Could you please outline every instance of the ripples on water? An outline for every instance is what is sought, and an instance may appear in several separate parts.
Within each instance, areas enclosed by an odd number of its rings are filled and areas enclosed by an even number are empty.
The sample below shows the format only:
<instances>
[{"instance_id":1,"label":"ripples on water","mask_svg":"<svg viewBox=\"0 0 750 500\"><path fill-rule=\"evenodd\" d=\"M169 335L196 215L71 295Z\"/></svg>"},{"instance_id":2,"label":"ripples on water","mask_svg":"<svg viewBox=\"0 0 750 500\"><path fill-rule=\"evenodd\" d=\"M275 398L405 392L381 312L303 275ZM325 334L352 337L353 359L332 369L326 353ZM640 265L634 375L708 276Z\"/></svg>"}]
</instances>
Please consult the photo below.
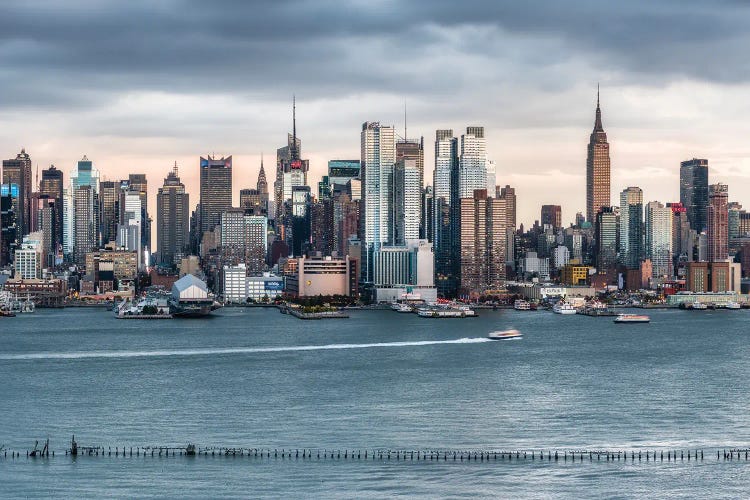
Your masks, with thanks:
<instances>
[{"instance_id":1,"label":"ripples on water","mask_svg":"<svg viewBox=\"0 0 750 500\"><path fill-rule=\"evenodd\" d=\"M119 321L100 310L43 311L0 321L0 442L11 448L28 450L36 439L51 438L52 448L62 452L73 432L81 443L110 446L179 445L308 448L506 448L686 448L742 445L747 438L748 311L654 311L649 325L613 325L610 318L562 317L543 312L483 311L478 319L434 320L389 312L353 312L350 320L300 321L272 310L227 309L211 320L153 322ZM49 461L0 461L1 496L40 496L51 491L60 496L278 496L292 492L310 496L538 496L563 495L640 496L664 492L692 497L711 495L740 496L748 479L745 462L672 464L617 463L605 464L469 464L273 461L218 459L69 459L58 457ZM488 342L487 332L512 327L525 333L522 342Z\"/></svg>"}]
</instances>

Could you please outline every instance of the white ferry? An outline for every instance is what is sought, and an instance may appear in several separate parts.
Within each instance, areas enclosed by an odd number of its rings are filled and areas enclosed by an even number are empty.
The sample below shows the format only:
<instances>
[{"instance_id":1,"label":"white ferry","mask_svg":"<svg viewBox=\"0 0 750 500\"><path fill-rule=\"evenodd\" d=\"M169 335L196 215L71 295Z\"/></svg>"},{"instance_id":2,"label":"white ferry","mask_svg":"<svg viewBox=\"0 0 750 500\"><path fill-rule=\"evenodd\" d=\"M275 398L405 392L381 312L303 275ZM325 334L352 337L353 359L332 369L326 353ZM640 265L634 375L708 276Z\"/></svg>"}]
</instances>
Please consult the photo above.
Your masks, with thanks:
<instances>
[{"instance_id":1,"label":"white ferry","mask_svg":"<svg viewBox=\"0 0 750 500\"><path fill-rule=\"evenodd\" d=\"M527 311L531 310L531 304L527 301L521 299L517 299L514 303L514 309L516 310L523 311Z\"/></svg>"},{"instance_id":2,"label":"white ferry","mask_svg":"<svg viewBox=\"0 0 750 500\"><path fill-rule=\"evenodd\" d=\"M391 309L397 312L402 313L409 313L413 312L413 308L409 305L405 303L401 303L395 302L391 304Z\"/></svg>"},{"instance_id":3,"label":"white ferry","mask_svg":"<svg viewBox=\"0 0 750 500\"><path fill-rule=\"evenodd\" d=\"M689 308L693 310L704 310L708 309L708 308L707 304L697 301L696 301L691 304Z\"/></svg>"},{"instance_id":4,"label":"white ferry","mask_svg":"<svg viewBox=\"0 0 750 500\"><path fill-rule=\"evenodd\" d=\"M520 331L513 329L508 330L491 332L487 337L491 340L508 340L519 339L523 337Z\"/></svg>"},{"instance_id":5,"label":"white ferry","mask_svg":"<svg viewBox=\"0 0 750 500\"><path fill-rule=\"evenodd\" d=\"M622 313L618 315L614 320L614 322L619 324L642 323L650 323L650 317L645 315L627 314Z\"/></svg>"},{"instance_id":6,"label":"white ferry","mask_svg":"<svg viewBox=\"0 0 750 500\"><path fill-rule=\"evenodd\" d=\"M559 314L567 315L576 314L576 309L570 304L566 302L561 300L554 305L552 309L554 313Z\"/></svg>"},{"instance_id":7,"label":"white ferry","mask_svg":"<svg viewBox=\"0 0 750 500\"><path fill-rule=\"evenodd\" d=\"M741 309L741 305L737 302L733 301L730 301L726 302L725 307L726 309L735 310Z\"/></svg>"}]
</instances>

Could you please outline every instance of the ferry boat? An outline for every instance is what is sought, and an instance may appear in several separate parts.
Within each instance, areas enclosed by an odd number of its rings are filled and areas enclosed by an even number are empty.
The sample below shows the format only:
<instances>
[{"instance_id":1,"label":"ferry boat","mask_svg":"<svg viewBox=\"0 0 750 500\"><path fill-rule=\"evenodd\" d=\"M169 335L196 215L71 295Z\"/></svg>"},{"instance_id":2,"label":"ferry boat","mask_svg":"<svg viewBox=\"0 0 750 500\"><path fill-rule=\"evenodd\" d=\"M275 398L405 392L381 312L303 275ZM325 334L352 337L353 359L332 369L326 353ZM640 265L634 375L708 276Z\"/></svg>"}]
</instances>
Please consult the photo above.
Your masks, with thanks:
<instances>
[{"instance_id":1,"label":"ferry boat","mask_svg":"<svg viewBox=\"0 0 750 500\"><path fill-rule=\"evenodd\" d=\"M554 313L559 314L567 315L576 314L576 309L572 305L561 300L554 305L552 309Z\"/></svg>"},{"instance_id":2,"label":"ferry boat","mask_svg":"<svg viewBox=\"0 0 750 500\"><path fill-rule=\"evenodd\" d=\"M725 308L728 309L733 310L737 310L741 309L741 305L737 302L733 301L729 301L725 304Z\"/></svg>"},{"instance_id":3,"label":"ferry boat","mask_svg":"<svg viewBox=\"0 0 750 500\"><path fill-rule=\"evenodd\" d=\"M521 299L517 299L514 303L514 309L517 310L522 311L526 311L531 310L531 304L527 301Z\"/></svg>"},{"instance_id":4,"label":"ferry boat","mask_svg":"<svg viewBox=\"0 0 750 500\"><path fill-rule=\"evenodd\" d=\"M519 339L523 337L520 331L513 329L508 330L491 332L487 337L491 340L506 340Z\"/></svg>"},{"instance_id":5,"label":"ferry boat","mask_svg":"<svg viewBox=\"0 0 750 500\"><path fill-rule=\"evenodd\" d=\"M413 312L413 309L409 304L395 302L391 304L391 309L397 312L402 313L409 313Z\"/></svg>"},{"instance_id":6,"label":"ferry boat","mask_svg":"<svg viewBox=\"0 0 750 500\"><path fill-rule=\"evenodd\" d=\"M614 322L619 324L642 323L650 323L650 317L645 315L627 314L622 313L618 315L614 320Z\"/></svg>"},{"instance_id":7,"label":"ferry boat","mask_svg":"<svg viewBox=\"0 0 750 500\"><path fill-rule=\"evenodd\" d=\"M696 301L691 304L689 308L693 310L704 310L708 309L708 305L704 303L697 301Z\"/></svg>"}]
</instances>

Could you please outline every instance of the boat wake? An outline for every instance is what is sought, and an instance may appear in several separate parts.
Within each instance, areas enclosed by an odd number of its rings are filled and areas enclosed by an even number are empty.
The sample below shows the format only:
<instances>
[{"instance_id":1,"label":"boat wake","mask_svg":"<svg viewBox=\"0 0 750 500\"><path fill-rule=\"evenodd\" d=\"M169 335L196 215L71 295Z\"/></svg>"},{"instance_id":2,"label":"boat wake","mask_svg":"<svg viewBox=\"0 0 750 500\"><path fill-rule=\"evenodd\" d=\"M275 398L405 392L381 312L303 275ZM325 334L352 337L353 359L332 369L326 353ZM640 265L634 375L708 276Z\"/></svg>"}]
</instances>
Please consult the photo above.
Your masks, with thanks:
<instances>
[{"instance_id":1,"label":"boat wake","mask_svg":"<svg viewBox=\"0 0 750 500\"><path fill-rule=\"evenodd\" d=\"M146 351L99 351L65 352L60 353L48 352L13 354L0 354L0 360L36 360L114 358L128 358L182 356L226 355L304 351L377 348L423 346L449 344L469 344L489 342L488 338L462 338L450 340L435 340L356 344L340 344L293 346L264 347L216 348L160 350Z\"/></svg>"}]
</instances>

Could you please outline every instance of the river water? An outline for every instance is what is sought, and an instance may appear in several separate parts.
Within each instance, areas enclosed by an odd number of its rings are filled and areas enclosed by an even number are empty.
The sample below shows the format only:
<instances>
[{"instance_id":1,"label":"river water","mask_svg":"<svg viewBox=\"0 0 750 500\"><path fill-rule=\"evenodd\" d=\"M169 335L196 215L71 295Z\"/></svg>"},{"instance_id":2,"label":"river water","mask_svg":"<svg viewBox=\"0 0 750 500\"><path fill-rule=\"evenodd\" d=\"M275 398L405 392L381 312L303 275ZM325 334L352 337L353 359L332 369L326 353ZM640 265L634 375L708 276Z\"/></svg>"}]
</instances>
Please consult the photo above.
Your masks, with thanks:
<instances>
[{"instance_id":1,"label":"river water","mask_svg":"<svg viewBox=\"0 0 750 500\"><path fill-rule=\"evenodd\" d=\"M436 320L388 311L353 311L347 320L302 321L272 309L238 308L219 310L214 317L195 320L123 321L100 309L38 310L35 314L0 319L0 444L11 450L27 450L48 436L56 457L44 460L0 458L0 496L278 497L289 494L320 497L393 496L455 497L636 496L652 495L745 497L750 476L750 461L716 461L715 448L750 446L750 355L750 311L649 311L653 322L646 325L614 325L610 318L556 315L546 312L480 311L480 318ZM586 462L454 463L225 458L61 457L73 433L81 445L126 446L186 445L284 449L624 449L631 450L712 448L714 455L701 462ZM523 331L523 340L496 342L485 340L488 332L512 327Z\"/></svg>"}]
</instances>

